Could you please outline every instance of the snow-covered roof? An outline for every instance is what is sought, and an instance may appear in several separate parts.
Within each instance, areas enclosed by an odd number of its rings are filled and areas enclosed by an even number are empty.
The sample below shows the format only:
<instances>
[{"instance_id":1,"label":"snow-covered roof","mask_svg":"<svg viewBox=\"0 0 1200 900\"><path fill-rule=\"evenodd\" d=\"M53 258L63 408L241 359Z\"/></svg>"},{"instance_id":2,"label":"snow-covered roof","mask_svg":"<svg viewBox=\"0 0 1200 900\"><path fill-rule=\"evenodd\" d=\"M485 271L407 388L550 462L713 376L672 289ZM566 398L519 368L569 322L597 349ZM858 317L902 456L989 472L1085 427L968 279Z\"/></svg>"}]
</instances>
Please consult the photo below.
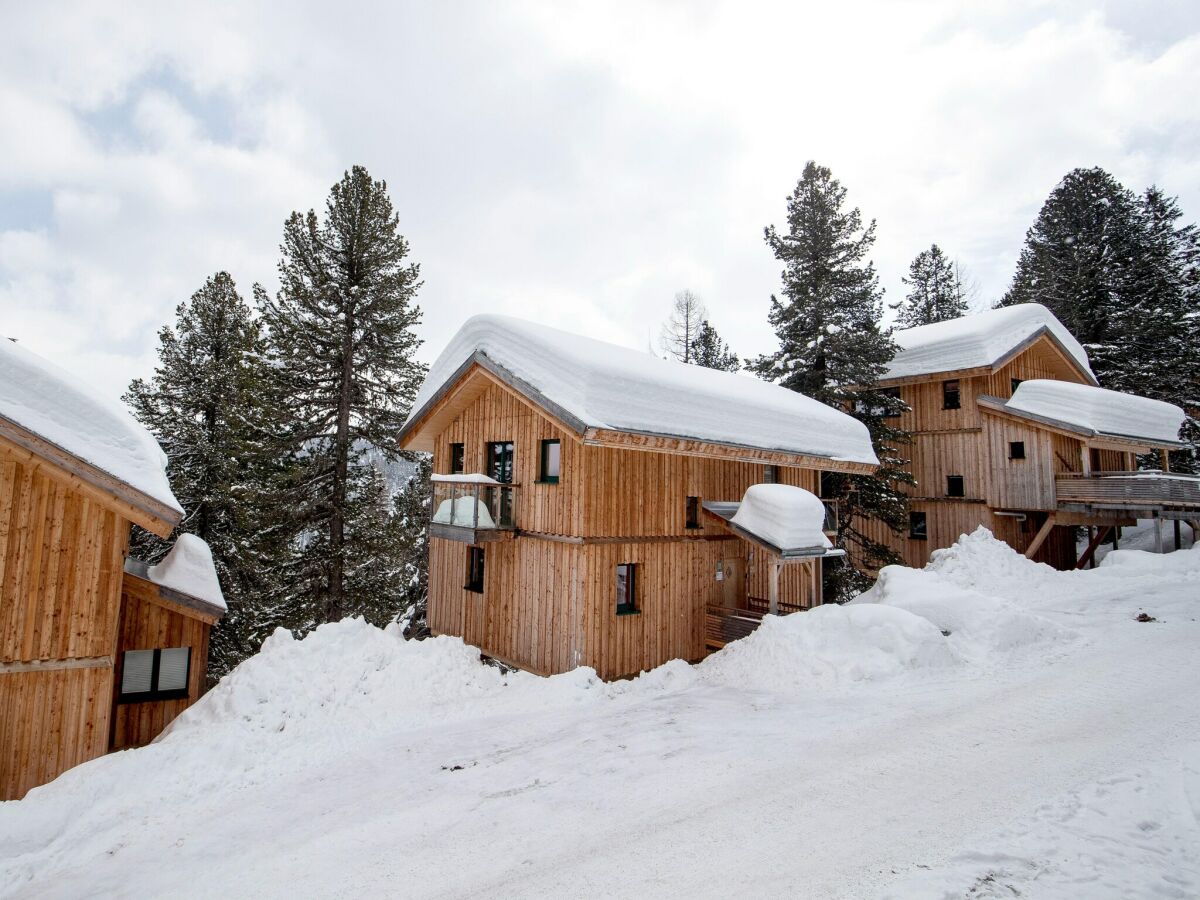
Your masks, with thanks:
<instances>
[{"instance_id":1,"label":"snow-covered roof","mask_svg":"<svg viewBox=\"0 0 1200 900\"><path fill-rule=\"evenodd\" d=\"M180 535L165 558L158 564L148 566L141 561L130 558L126 563L126 571L196 601L219 613L227 610L209 545L198 536L186 533Z\"/></svg>"},{"instance_id":2,"label":"snow-covered roof","mask_svg":"<svg viewBox=\"0 0 1200 900\"><path fill-rule=\"evenodd\" d=\"M496 315L481 315L469 318L435 362L414 403L406 428L411 429L472 360L482 358L506 373L527 395L580 431L591 428L683 438L870 464L877 464L866 426L849 416L805 396L744 374L728 373L662 359L646 353L514 318Z\"/></svg>"},{"instance_id":3,"label":"snow-covered roof","mask_svg":"<svg viewBox=\"0 0 1200 900\"><path fill-rule=\"evenodd\" d=\"M1021 304L991 310L951 320L894 332L892 336L900 348L882 379L887 380L993 366L1040 333L1048 333L1094 382L1086 351L1068 330L1050 311L1040 304Z\"/></svg>"},{"instance_id":4,"label":"snow-covered roof","mask_svg":"<svg viewBox=\"0 0 1200 900\"><path fill-rule=\"evenodd\" d=\"M1006 411L1048 419L1100 435L1130 438L1157 445L1177 443L1185 415L1182 409L1169 403L1092 386L1060 381L1039 379L1023 381L1003 406Z\"/></svg>"},{"instance_id":5,"label":"snow-covered roof","mask_svg":"<svg viewBox=\"0 0 1200 900\"><path fill-rule=\"evenodd\" d=\"M182 509L173 494L166 473L166 456L150 433L135 420L119 401L105 397L57 366L9 340L0 338L0 416L55 446L69 455L85 462L177 513L182 514Z\"/></svg>"},{"instance_id":6,"label":"snow-covered roof","mask_svg":"<svg viewBox=\"0 0 1200 900\"><path fill-rule=\"evenodd\" d=\"M738 527L784 552L814 549L828 549L833 545L823 531L825 511L822 501L810 492L800 487L783 484L754 484L747 489L737 510L730 521Z\"/></svg>"}]
</instances>

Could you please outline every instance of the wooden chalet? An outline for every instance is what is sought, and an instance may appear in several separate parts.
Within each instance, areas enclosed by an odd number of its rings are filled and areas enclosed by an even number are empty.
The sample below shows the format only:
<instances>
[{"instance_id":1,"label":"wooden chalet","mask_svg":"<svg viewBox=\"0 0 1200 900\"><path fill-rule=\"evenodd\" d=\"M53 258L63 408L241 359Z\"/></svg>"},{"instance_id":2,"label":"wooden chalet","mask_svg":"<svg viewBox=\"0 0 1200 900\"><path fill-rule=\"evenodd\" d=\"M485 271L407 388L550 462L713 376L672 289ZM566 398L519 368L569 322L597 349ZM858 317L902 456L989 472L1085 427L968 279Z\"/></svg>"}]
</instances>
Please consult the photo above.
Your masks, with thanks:
<instances>
[{"instance_id":1,"label":"wooden chalet","mask_svg":"<svg viewBox=\"0 0 1200 900\"><path fill-rule=\"evenodd\" d=\"M818 492L821 471L868 472L877 464L866 429L858 421L798 394L747 376L689 366L507 317L479 316L468 321L433 366L401 436L403 448L433 453L434 478L429 565L429 624L435 634L459 635L493 658L545 675L591 665L605 679L633 674L675 658L694 660L753 628L766 611L802 611L822 602L818 560L828 552L826 546L784 547L733 523L740 501L753 484L776 483Z\"/></svg>"},{"instance_id":2,"label":"wooden chalet","mask_svg":"<svg viewBox=\"0 0 1200 900\"><path fill-rule=\"evenodd\" d=\"M1167 469L1184 413L1177 406L1099 389L1083 348L1046 308L1030 303L895 333L900 350L881 384L909 406L896 423L914 436L907 450L917 485L911 490L909 531L900 538L877 526L872 536L897 548L908 566L923 566L933 550L945 547L981 525L1029 557L1066 569L1087 563L1099 542L1113 537L1117 528L1135 524L1137 519L1200 519L1200 481L1188 477L1136 471L1136 456L1158 449ZM1092 545L1077 559L1076 532L1080 525L1091 529Z\"/></svg>"},{"instance_id":3,"label":"wooden chalet","mask_svg":"<svg viewBox=\"0 0 1200 900\"><path fill-rule=\"evenodd\" d=\"M165 459L154 440L120 406L96 397L70 376L13 343L0 338L0 800L15 799L71 767L115 749L148 742L203 690L209 629L224 610L206 544L182 539L162 565L150 568L127 558L132 523L167 538L183 515L165 479ZM211 576L197 592L197 556Z\"/></svg>"}]
</instances>

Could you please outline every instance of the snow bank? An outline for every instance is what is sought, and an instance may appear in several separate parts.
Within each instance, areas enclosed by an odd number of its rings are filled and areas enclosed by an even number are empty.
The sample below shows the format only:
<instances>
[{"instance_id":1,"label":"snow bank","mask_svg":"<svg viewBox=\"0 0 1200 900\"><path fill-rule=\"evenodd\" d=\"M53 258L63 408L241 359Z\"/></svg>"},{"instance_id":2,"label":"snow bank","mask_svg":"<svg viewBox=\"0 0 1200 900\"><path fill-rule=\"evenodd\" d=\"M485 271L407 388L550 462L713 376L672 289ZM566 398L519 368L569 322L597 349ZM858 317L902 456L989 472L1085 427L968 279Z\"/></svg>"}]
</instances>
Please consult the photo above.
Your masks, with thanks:
<instances>
[{"instance_id":1,"label":"snow bank","mask_svg":"<svg viewBox=\"0 0 1200 900\"><path fill-rule=\"evenodd\" d=\"M1169 403L1092 386L1053 380L1036 379L1022 382L1005 405L1006 409L1054 419L1100 434L1128 436L1154 441L1177 442L1186 415L1181 408Z\"/></svg>"},{"instance_id":2,"label":"snow bank","mask_svg":"<svg viewBox=\"0 0 1200 900\"><path fill-rule=\"evenodd\" d=\"M120 402L101 396L61 368L8 340L0 338L0 415L177 512L183 512L172 492L166 474L166 456L152 436L129 413Z\"/></svg>"},{"instance_id":3,"label":"snow bank","mask_svg":"<svg viewBox=\"0 0 1200 900\"><path fill-rule=\"evenodd\" d=\"M825 508L820 499L806 489L784 484L754 484L747 489L736 513L731 520L735 524L780 549L830 548L832 544L823 531Z\"/></svg>"},{"instance_id":4,"label":"snow bank","mask_svg":"<svg viewBox=\"0 0 1200 900\"><path fill-rule=\"evenodd\" d=\"M661 359L649 354L510 317L481 315L469 318L434 363L414 403L410 423L422 415L438 391L474 353L479 352L585 426L665 435L762 448L872 464L877 462L866 427L849 416L795 392L742 374L728 373Z\"/></svg>"},{"instance_id":5,"label":"snow bank","mask_svg":"<svg viewBox=\"0 0 1200 900\"><path fill-rule=\"evenodd\" d=\"M162 586L201 600L221 609L227 609L214 564L210 547L203 539L191 534L181 534L165 558L158 564L151 566L147 569L147 578Z\"/></svg>"},{"instance_id":6,"label":"snow bank","mask_svg":"<svg viewBox=\"0 0 1200 900\"><path fill-rule=\"evenodd\" d=\"M1050 332L1085 372L1091 373L1086 351L1057 318L1041 304L1022 304L992 310L947 321L894 332L892 336L900 348L882 378L887 379L931 374L992 365L1043 329Z\"/></svg>"}]
</instances>

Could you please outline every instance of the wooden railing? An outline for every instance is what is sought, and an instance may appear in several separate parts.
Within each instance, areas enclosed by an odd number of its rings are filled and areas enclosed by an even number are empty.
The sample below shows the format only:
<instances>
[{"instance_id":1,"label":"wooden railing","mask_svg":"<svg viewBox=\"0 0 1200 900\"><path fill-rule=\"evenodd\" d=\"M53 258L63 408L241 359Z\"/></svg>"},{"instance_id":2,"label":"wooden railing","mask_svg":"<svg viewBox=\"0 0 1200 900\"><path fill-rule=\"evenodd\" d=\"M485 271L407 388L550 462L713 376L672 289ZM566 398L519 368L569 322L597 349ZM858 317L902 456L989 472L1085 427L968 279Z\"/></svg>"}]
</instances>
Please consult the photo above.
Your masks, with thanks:
<instances>
[{"instance_id":1,"label":"wooden railing","mask_svg":"<svg viewBox=\"0 0 1200 900\"><path fill-rule=\"evenodd\" d=\"M1106 472L1089 475L1061 475L1056 478L1056 494L1058 503L1130 506L1200 507L1200 477L1155 471L1134 472Z\"/></svg>"},{"instance_id":2,"label":"wooden railing","mask_svg":"<svg viewBox=\"0 0 1200 900\"><path fill-rule=\"evenodd\" d=\"M745 606L738 608L715 604L709 604L706 608L706 643L711 648L723 647L726 643L747 636L757 629L768 610L768 600L761 598L748 597L744 600ZM779 614L784 615L804 611L807 607L781 602L779 606Z\"/></svg>"}]
</instances>

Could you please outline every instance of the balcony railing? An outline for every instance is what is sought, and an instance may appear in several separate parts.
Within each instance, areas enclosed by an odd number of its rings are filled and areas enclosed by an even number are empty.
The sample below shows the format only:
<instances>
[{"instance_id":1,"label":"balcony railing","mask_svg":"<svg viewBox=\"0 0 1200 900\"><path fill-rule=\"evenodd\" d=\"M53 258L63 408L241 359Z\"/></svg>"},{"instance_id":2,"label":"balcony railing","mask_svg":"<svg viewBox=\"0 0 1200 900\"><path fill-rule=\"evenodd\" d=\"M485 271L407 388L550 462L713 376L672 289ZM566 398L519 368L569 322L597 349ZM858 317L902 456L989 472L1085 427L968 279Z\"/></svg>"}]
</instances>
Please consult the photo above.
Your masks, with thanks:
<instances>
[{"instance_id":1,"label":"balcony railing","mask_svg":"<svg viewBox=\"0 0 1200 900\"><path fill-rule=\"evenodd\" d=\"M1058 503L1139 508L1167 507L1200 508L1200 477L1159 471L1104 472L1087 475L1061 475L1056 478L1056 494Z\"/></svg>"},{"instance_id":2,"label":"balcony railing","mask_svg":"<svg viewBox=\"0 0 1200 900\"><path fill-rule=\"evenodd\" d=\"M430 533L434 536L472 543L500 539L516 529L517 518L517 485L499 483L485 476L458 475L454 476L434 475L432 482L432 499Z\"/></svg>"}]
</instances>

